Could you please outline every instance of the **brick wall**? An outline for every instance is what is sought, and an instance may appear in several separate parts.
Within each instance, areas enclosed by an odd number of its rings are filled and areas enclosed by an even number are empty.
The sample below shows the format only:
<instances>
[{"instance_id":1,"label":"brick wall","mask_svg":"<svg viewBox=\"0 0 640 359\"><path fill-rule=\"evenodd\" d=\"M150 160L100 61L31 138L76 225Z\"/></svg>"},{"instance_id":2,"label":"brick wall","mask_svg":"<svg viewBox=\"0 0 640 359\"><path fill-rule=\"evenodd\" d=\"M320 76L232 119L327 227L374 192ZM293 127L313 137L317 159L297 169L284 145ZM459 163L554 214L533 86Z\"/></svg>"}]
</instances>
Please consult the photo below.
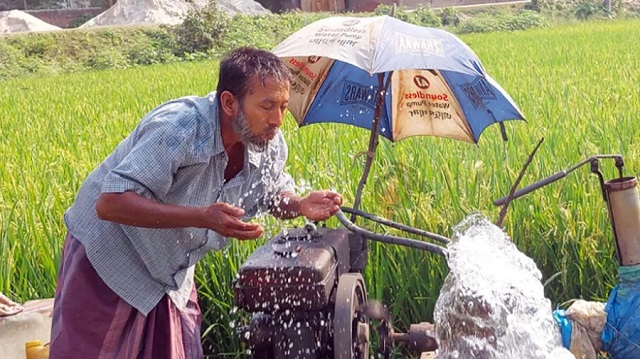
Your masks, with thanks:
<instances>
[{"instance_id":1,"label":"brick wall","mask_svg":"<svg viewBox=\"0 0 640 359\"><path fill-rule=\"evenodd\" d=\"M60 9L38 10L28 10L26 12L50 24L63 28L69 28L73 20L79 16L84 15L90 15L92 18L104 11L103 9L98 7L92 7L94 8L72 9Z\"/></svg>"},{"instance_id":2,"label":"brick wall","mask_svg":"<svg viewBox=\"0 0 640 359\"><path fill-rule=\"evenodd\" d=\"M403 2L408 4L404 5L410 8L415 8L422 3L429 4L433 8L439 8L455 6L479 5L484 4L494 3L511 2L515 0L404 0Z\"/></svg>"},{"instance_id":3,"label":"brick wall","mask_svg":"<svg viewBox=\"0 0 640 359\"><path fill-rule=\"evenodd\" d=\"M301 9L304 11L332 11L337 8L339 10L344 9L356 12L372 12L379 4L393 5L394 1L399 6L405 7L411 9L415 9L421 4L426 4L433 8L441 8L449 6L456 6L477 5L491 3L511 2L515 0L255 0L271 11L278 12L288 9Z\"/></svg>"},{"instance_id":4,"label":"brick wall","mask_svg":"<svg viewBox=\"0 0 640 359\"><path fill-rule=\"evenodd\" d=\"M359 12L368 12L372 11L380 4L386 4L391 5L395 2L399 6L410 8L415 8L422 4L427 4L434 8L440 7L453 6L469 5L489 3L508 2L514 0L342 0L346 8L352 11ZM73 20L77 17L81 15L87 14L94 18L104 10L98 7L89 7L91 8L70 9L27 10L26 12L50 24L63 28L69 28ZM287 6L284 8L293 8L300 7L300 2L305 0L286 0ZM272 3L281 3L278 1L273 1L267 5L275 5ZM265 0L259 0L264 6ZM282 10L279 8L271 10L275 11Z\"/></svg>"},{"instance_id":5,"label":"brick wall","mask_svg":"<svg viewBox=\"0 0 640 359\"><path fill-rule=\"evenodd\" d=\"M428 5L433 8L440 8L450 6L459 6L506 2L510 2L514 0L347 0L347 9L358 12L369 12L374 10L378 5L383 4L391 5L395 2L399 6L405 7L411 9L416 8L421 4Z\"/></svg>"}]
</instances>

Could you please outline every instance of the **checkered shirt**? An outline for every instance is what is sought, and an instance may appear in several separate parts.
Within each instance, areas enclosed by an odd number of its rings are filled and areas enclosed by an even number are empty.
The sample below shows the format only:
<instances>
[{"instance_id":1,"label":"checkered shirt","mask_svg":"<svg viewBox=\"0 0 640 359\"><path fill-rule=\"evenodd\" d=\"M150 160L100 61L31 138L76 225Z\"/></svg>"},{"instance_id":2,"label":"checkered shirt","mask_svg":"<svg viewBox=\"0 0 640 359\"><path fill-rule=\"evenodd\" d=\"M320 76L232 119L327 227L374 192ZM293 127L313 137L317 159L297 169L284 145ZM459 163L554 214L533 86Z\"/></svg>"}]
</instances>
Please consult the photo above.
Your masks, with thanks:
<instances>
[{"instance_id":1,"label":"checkered shirt","mask_svg":"<svg viewBox=\"0 0 640 359\"><path fill-rule=\"evenodd\" d=\"M193 283L194 264L210 250L218 250L229 244L229 239L205 228L152 229L120 224L98 219L95 207L100 193L119 193L131 191L160 203L194 207L208 206L216 202L224 202L243 208L245 212L244 220L248 221L259 213L267 211L269 200L282 191L293 191L293 180L284 171L288 148L280 131L263 153L246 150L244 167L237 176L225 184L224 171L228 160L221 137L217 103L215 92L203 97L185 97L164 103L147 114L131 134L118 145L112 154L90 173L82 185L73 204L65 213L65 222L70 233L84 245L88 258L97 272L107 285L124 300L145 315L153 309L164 295L168 294L179 308L185 308Z\"/></svg>"}]
</instances>

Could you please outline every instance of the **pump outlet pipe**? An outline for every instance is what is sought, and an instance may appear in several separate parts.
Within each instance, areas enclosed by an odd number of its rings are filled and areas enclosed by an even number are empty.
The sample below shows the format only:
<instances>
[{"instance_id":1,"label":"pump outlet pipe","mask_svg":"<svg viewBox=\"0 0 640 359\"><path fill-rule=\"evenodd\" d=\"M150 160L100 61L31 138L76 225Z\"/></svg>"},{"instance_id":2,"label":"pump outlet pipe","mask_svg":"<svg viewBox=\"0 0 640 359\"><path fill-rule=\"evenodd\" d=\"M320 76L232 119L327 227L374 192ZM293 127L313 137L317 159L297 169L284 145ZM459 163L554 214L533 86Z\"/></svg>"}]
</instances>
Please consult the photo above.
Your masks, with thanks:
<instances>
[{"instance_id":1,"label":"pump outlet pipe","mask_svg":"<svg viewBox=\"0 0 640 359\"><path fill-rule=\"evenodd\" d=\"M640 202L638 194L638 182L636 177L624 177L607 181L604 185L608 200L608 206L611 222L616 243L616 248L620 266L631 266L640 264Z\"/></svg>"},{"instance_id":2,"label":"pump outlet pipe","mask_svg":"<svg viewBox=\"0 0 640 359\"><path fill-rule=\"evenodd\" d=\"M620 266L632 266L640 264L640 202L638 190L638 181L636 177L624 177L622 173L624 162L621 155L597 155L587 159L568 169L564 170L515 192L512 199L518 198L537 189L560 179L581 166L590 163L592 172L598 175L604 199L607 203L610 221L613 231L618 259ZM619 177L605 182L599 168L598 159L609 158L615 159L615 165L618 170ZM508 195L493 202L496 206L503 205L508 199Z\"/></svg>"}]
</instances>

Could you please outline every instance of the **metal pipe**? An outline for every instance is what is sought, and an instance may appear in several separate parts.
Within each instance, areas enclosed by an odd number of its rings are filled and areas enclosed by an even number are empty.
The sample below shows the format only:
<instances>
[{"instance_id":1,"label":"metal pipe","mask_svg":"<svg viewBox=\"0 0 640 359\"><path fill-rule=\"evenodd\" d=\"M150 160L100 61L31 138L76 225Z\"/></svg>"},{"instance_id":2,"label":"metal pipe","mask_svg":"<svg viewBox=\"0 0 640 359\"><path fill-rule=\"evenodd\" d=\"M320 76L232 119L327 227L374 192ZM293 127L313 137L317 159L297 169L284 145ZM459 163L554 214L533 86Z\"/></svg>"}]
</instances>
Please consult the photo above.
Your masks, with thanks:
<instances>
[{"instance_id":1,"label":"metal pipe","mask_svg":"<svg viewBox=\"0 0 640 359\"><path fill-rule=\"evenodd\" d=\"M392 335L394 342L402 342L407 344L411 352L417 352L419 353L433 351L438 349L437 342L435 336L435 328L433 324L426 322L415 324L411 324L407 333L393 333Z\"/></svg>"},{"instance_id":2,"label":"metal pipe","mask_svg":"<svg viewBox=\"0 0 640 359\"><path fill-rule=\"evenodd\" d=\"M541 187L556 181L566 176L568 172L563 170L555 174L521 189L514 192L512 199L515 199L525 195ZM509 196L505 196L493 202L495 206L500 206L504 204L507 200Z\"/></svg>"},{"instance_id":3,"label":"metal pipe","mask_svg":"<svg viewBox=\"0 0 640 359\"><path fill-rule=\"evenodd\" d=\"M423 230L411 227L406 225L391 221L387 219L380 217L355 209L347 207L341 207L341 210L346 213L354 214L373 221L378 223L398 229L410 233L426 237L440 242L446 244L450 242L449 238L433 233Z\"/></svg>"},{"instance_id":4,"label":"metal pipe","mask_svg":"<svg viewBox=\"0 0 640 359\"><path fill-rule=\"evenodd\" d=\"M410 337L408 333L393 333L392 336L394 340L395 341L404 342L408 342L410 339Z\"/></svg>"},{"instance_id":5,"label":"metal pipe","mask_svg":"<svg viewBox=\"0 0 640 359\"><path fill-rule=\"evenodd\" d=\"M638 196L637 179L634 177L625 177L605 182L604 186L608 197L608 204L616 246L619 263L622 266L630 266L640 264L640 201Z\"/></svg>"},{"instance_id":6,"label":"metal pipe","mask_svg":"<svg viewBox=\"0 0 640 359\"><path fill-rule=\"evenodd\" d=\"M569 169L560 171L548 177L534 183L526 187L516 191L511 199L515 199L523 196L541 187L554 182L564 177L578 168L592 161L597 159L608 158L613 158L617 160L617 161L621 161L622 157L621 155L613 154L609 154L605 155L596 155L586 159L571 167ZM494 201L494 206L500 206L504 204L509 197L508 195L498 199Z\"/></svg>"},{"instance_id":7,"label":"metal pipe","mask_svg":"<svg viewBox=\"0 0 640 359\"><path fill-rule=\"evenodd\" d=\"M445 248L439 246L434 244L408 238L395 236L378 234L361 228L352 223L344 214L340 209L336 214L336 216L345 227L354 233L359 234L368 239L389 244L394 244L427 251L445 256Z\"/></svg>"}]
</instances>

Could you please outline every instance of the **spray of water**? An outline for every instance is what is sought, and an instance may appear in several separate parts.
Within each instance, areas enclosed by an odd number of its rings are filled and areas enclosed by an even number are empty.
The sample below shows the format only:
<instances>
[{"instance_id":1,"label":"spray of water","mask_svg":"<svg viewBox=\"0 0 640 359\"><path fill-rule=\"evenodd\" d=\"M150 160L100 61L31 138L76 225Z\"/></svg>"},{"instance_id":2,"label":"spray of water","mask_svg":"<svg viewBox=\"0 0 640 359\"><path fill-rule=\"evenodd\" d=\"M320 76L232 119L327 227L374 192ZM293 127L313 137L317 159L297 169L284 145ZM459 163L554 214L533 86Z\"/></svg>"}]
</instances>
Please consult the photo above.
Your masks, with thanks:
<instances>
[{"instance_id":1,"label":"spray of water","mask_svg":"<svg viewBox=\"0 0 640 359\"><path fill-rule=\"evenodd\" d=\"M552 316L551 302L544 296L541 273L531 258L521 253L504 232L480 213L473 213L455 227L453 239L448 248L447 260L450 270L435 306L434 317L436 325L436 337L439 349L437 359L511 359L516 358L539 359L574 359L573 355L561 346L561 336Z\"/></svg>"}]
</instances>

